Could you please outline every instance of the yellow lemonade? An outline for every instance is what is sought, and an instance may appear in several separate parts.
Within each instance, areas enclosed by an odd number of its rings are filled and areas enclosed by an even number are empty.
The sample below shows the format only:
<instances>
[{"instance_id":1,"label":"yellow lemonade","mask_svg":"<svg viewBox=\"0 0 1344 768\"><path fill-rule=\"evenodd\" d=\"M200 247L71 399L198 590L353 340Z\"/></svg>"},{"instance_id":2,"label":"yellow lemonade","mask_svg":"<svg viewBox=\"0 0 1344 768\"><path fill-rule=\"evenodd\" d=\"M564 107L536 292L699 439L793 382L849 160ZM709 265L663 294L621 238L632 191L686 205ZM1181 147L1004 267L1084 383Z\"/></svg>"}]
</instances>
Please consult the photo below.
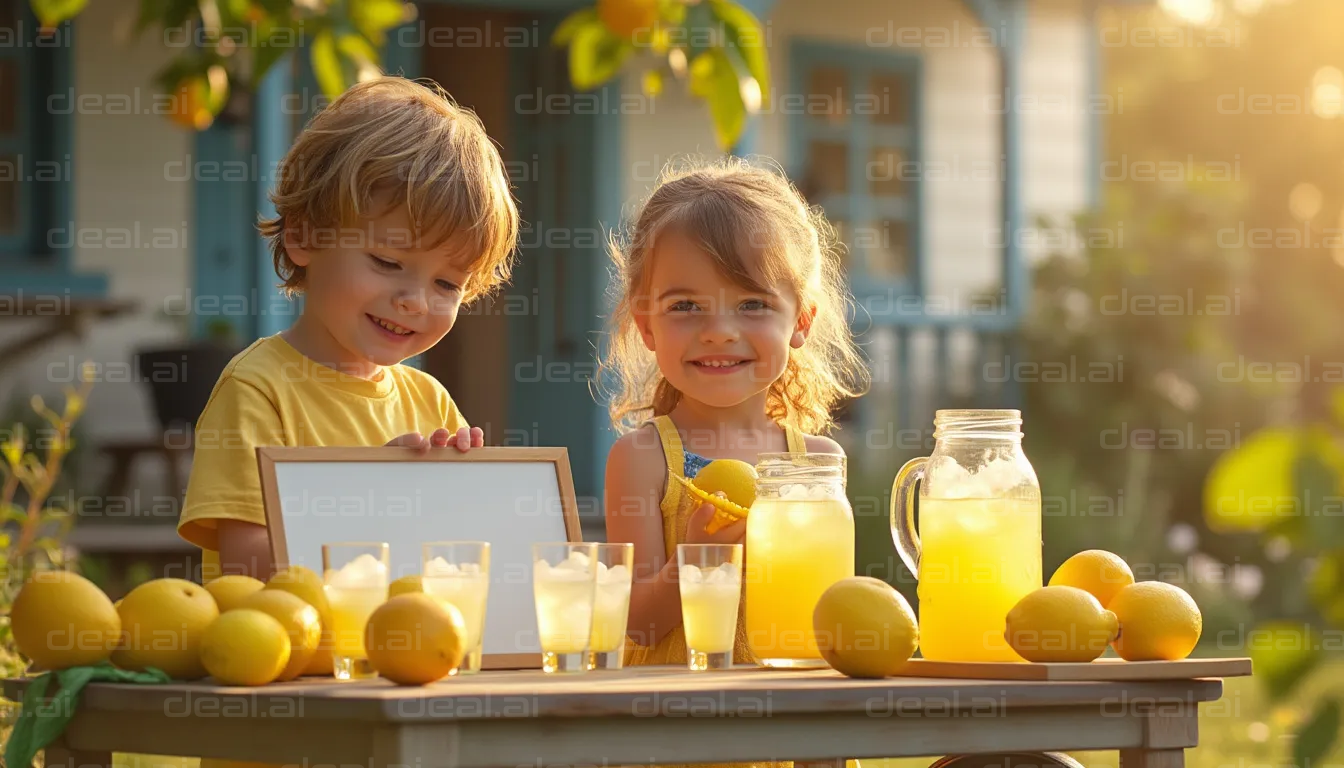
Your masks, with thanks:
<instances>
[{"instance_id":1,"label":"yellow lemonade","mask_svg":"<svg viewBox=\"0 0 1344 768\"><path fill-rule=\"evenodd\" d=\"M364 630L370 616L386 599L387 589L385 585L378 587L347 588L327 585L326 593L330 608L332 627L334 656L351 659L367 659L364 641Z\"/></svg>"},{"instance_id":2,"label":"yellow lemonade","mask_svg":"<svg viewBox=\"0 0 1344 768\"><path fill-rule=\"evenodd\" d=\"M544 652L559 654L584 653L587 649L592 628L595 582L593 573L559 567L549 569L544 561L537 561L534 572L534 593L536 604L540 645Z\"/></svg>"},{"instance_id":3,"label":"yellow lemonade","mask_svg":"<svg viewBox=\"0 0 1344 768\"><path fill-rule=\"evenodd\" d=\"M1021 598L1042 586L1041 558L1041 507L1039 499L920 498L918 511L921 548L917 589L919 600L919 646L924 659L965 661L1023 661L1004 641L1005 616Z\"/></svg>"},{"instance_id":4,"label":"yellow lemonade","mask_svg":"<svg viewBox=\"0 0 1344 768\"><path fill-rule=\"evenodd\" d=\"M850 505L842 498L757 498L747 519L745 622L748 642L754 654L767 666L788 667L825 666L814 637L812 615L821 594L835 582L854 575L855 528Z\"/></svg>"},{"instance_id":5,"label":"yellow lemonade","mask_svg":"<svg viewBox=\"0 0 1344 768\"><path fill-rule=\"evenodd\" d=\"M621 564L599 572L595 595L591 634L588 650L597 653L610 653L620 649L627 633L628 613L632 585L631 571Z\"/></svg>"},{"instance_id":6,"label":"yellow lemonade","mask_svg":"<svg viewBox=\"0 0 1344 768\"><path fill-rule=\"evenodd\" d=\"M454 605L462 615L466 632L463 641L467 652L461 666L461 671L474 672L480 670L482 636L484 627L489 585L489 576L477 571L449 571L445 568L422 576L422 588L425 593Z\"/></svg>"},{"instance_id":7,"label":"yellow lemonade","mask_svg":"<svg viewBox=\"0 0 1344 768\"><path fill-rule=\"evenodd\" d=\"M688 650L698 653L732 653L734 644L741 587L741 576L734 568L730 573L723 566L709 571L711 577L695 580L687 579L684 574L680 580L680 590L685 638ZM720 572L730 574L721 578L713 578L712 574ZM695 566L683 566L684 570Z\"/></svg>"}]
</instances>

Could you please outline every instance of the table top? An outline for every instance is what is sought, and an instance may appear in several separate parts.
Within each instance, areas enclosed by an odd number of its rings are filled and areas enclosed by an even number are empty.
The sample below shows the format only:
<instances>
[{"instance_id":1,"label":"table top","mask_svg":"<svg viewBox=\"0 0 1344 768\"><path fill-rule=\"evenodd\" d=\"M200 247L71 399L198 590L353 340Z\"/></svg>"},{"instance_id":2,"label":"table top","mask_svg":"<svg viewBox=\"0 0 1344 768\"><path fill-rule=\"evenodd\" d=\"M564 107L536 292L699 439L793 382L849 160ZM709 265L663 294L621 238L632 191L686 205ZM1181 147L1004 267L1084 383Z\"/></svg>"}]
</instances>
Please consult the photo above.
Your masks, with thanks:
<instances>
[{"instance_id":1,"label":"table top","mask_svg":"<svg viewBox=\"0 0 1344 768\"><path fill-rule=\"evenodd\" d=\"M383 722L570 717L643 716L757 717L793 713L882 713L963 710L1001 711L1015 708L1089 706L1144 700L1188 705L1217 700L1222 694L1222 679L1122 681L967 680L902 677L873 680L850 679L830 670L782 670L750 668L694 674L678 666L649 666L565 676L547 675L539 671L486 671L476 675L449 678L427 686L402 687L381 679L344 682L316 677L252 688L220 686L207 681L158 685L90 684L82 696L81 709L160 712L187 706L198 711L204 706L258 713L291 710L300 700L304 718L357 719ZM17 700L26 680L4 680L4 695Z\"/></svg>"}]
</instances>

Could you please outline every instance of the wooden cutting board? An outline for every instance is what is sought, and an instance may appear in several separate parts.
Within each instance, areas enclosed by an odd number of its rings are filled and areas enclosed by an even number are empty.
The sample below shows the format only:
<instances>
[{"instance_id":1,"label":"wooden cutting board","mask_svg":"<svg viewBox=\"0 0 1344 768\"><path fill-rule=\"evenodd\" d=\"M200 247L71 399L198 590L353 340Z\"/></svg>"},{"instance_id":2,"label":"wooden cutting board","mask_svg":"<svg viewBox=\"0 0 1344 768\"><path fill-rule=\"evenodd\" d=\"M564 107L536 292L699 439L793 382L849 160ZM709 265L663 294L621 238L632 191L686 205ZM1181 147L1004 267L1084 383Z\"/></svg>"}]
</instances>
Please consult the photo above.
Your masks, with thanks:
<instances>
[{"instance_id":1,"label":"wooden cutting board","mask_svg":"<svg viewBox=\"0 0 1344 768\"><path fill-rule=\"evenodd\" d=\"M935 661L916 658L911 660L897 676L911 677L1012 680L1094 681L1156 680L1236 677L1252 675L1252 664L1249 658L1195 658L1173 661L1126 661L1116 658L1104 658L1088 663L968 662Z\"/></svg>"}]
</instances>

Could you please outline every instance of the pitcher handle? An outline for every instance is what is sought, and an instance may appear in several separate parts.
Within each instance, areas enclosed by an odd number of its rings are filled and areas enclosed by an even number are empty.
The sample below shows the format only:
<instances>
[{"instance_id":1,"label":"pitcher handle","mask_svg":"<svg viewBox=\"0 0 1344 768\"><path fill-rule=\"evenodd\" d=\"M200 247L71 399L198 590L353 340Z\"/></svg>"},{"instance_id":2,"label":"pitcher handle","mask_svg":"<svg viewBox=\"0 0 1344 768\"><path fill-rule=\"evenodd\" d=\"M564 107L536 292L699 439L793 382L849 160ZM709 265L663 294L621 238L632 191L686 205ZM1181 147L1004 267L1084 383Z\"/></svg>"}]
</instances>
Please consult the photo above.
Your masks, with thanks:
<instances>
[{"instance_id":1,"label":"pitcher handle","mask_svg":"<svg viewBox=\"0 0 1344 768\"><path fill-rule=\"evenodd\" d=\"M915 523L915 483L923 479L928 457L920 457L909 460L900 470L893 481L891 500L891 525L893 541L901 558L914 577L918 579L921 550L920 540Z\"/></svg>"}]
</instances>

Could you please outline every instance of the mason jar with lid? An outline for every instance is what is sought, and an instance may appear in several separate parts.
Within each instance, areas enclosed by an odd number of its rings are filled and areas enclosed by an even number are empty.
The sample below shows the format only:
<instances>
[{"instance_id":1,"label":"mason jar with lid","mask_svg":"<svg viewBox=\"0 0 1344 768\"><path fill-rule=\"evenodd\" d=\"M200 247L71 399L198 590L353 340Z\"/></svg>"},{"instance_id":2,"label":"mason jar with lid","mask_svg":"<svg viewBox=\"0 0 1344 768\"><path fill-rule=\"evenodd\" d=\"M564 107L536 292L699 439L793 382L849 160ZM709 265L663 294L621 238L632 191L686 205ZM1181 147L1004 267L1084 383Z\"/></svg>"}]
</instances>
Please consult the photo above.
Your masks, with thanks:
<instances>
[{"instance_id":1,"label":"mason jar with lid","mask_svg":"<svg viewBox=\"0 0 1344 768\"><path fill-rule=\"evenodd\" d=\"M1041 495L1036 473L1022 450L1021 414L1016 410L939 410L935 417L935 447L930 457L912 459L898 472L893 485L891 507L892 535L900 556L918 580L920 649L923 658L954 661L1023 661L1004 641L1006 613L1023 597L1042 586ZM918 481L918 531L915 524L915 485Z\"/></svg>"},{"instance_id":2,"label":"mason jar with lid","mask_svg":"<svg viewBox=\"0 0 1344 768\"><path fill-rule=\"evenodd\" d=\"M826 667L815 643L812 620L813 610L822 593L835 582L854 575L855 532L853 514L845 492L846 459L842 454L800 453L769 453L758 456L756 498L748 514L746 541L745 629L751 650L762 664L773 667Z\"/></svg>"}]
</instances>

